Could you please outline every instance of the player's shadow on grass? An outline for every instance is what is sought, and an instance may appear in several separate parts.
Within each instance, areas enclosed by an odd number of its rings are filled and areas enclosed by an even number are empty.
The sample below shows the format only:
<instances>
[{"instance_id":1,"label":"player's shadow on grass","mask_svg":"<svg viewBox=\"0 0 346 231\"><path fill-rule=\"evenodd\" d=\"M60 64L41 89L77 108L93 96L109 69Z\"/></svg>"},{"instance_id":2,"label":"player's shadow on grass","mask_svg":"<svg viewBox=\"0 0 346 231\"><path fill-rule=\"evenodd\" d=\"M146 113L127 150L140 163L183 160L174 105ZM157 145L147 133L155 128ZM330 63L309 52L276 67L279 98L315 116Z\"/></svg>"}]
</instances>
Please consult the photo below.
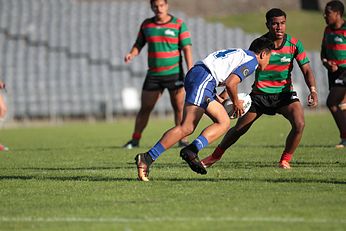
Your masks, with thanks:
<instances>
[{"instance_id":1,"label":"player's shadow on grass","mask_svg":"<svg viewBox=\"0 0 346 231\"><path fill-rule=\"evenodd\" d=\"M141 152L145 152L149 150L149 149L153 147L153 145L147 146L149 145L139 145L141 146L137 148L127 149L122 146L113 146L110 148L115 149L119 149L133 151ZM175 145L170 148L171 149L179 149L179 150L183 148L178 146L179 145ZM214 145L210 145L212 146L207 146L210 147L215 148L216 146Z\"/></svg>"},{"instance_id":2,"label":"player's shadow on grass","mask_svg":"<svg viewBox=\"0 0 346 231\"><path fill-rule=\"evenodd\" d=\"M224 161L226 162L216 163L215 167L223 169L242 169L263 168L277 168L278 164L278 162L271 162L251 161L252 162L246 161L234 161L228 162ZM294 168L299 168L314 167L312 168L321 167L346 167L346 163L341 163L337 161L335 162L320 162L322 161L316 162L310 162L292 161L291 164Z\"/></svg>"},{"instance_id":3,"label":"player's shadow on grass","mask_svg":"<svg viewBox=\"0 0 346 231\"><path fill-rule=\"evenodd\" d=\"M148 150L153 146L140 146L140 148L128 149L126 149L122 146L112 145L106 146L102 146L98 145L100 146L81 146L77 148L73 147L74 149L79 150L112 150L117 149L130 152L138 153L143 152ZM27 152L28 151L43 152L60 151L69 150L72 148L70 147L56 147L44 148L40 147L36 148L28 147L24 147L26 148L15 148L10 150L13 151L23 151ZM271 148L275 149L282 148L285 146L283 144L277 145L264 145L250 144L244 145L240 144L239 146L238 144L233 147L238 148ZM331 148L335 149L335 145L319 144L302 144L298 147L303 148ZM212 144L207 147L208 149L212 149L216 148L216 144ZM172 149L179 150L182 148L176 145L171 148Z\"/></svg>"},{"instance_id":4,"label":"player's shadow on grass","mask_svg":"<svg viewBox=\"0 0 346 231\"><path fill-rule=\"evenodd\" d=\"M105 182L124 181L137 181L137 179L135 178L130 178L122 177L118 178L114 177L110 177L90 176L0 176L0 181L3 180L35 180L42 181L46 180L49 181L70 181L91 182Z\"/></svg>"},{"instance_id":5,"label":"player's shadow on grass","mask_svg":"<svg viewBox=\"0 0 346 231\"><path fill-rule=\"evenodd\" d=\"M255 181L253 182L278 183L310 183L333 184L338 184L345 185L346 181L339 180L317 179L293 178L281 178L273 179L263 178L265 179L257 178L246 178L242 177L238 178L227 177L219 178L202 177L190 178L166 178L156 177L151 179L153 181L160 182L160 181L183 182L248 182ZM90 182L129 182L138 181L135 177L131 178L127 177L111 177L89 176L15 176L5 175L0 177L0 181L5 180L23 180L52 181L67 181Z\"/></svg>"},{"instance_id":6,"label":"player's shadow on grass","mask_svg":"<svg viewBox=\"0 0 346 231\"><path fill-rule=\"evenodd\" d=\"M136 169L134 162L128 162L124 163L119 163L115 166L91 166L69 167L24 167L19 169L25 170L46 171L81 171L114 170L127 170ZM245 169L268 168L277 168L278 162L248 161L231 161L229 162L225 161L221 161L216 164L211 168L226 169ZM330 167L341 168L346 167L346 163L334 162L294 162L293 160L292 164L295 169L301 168L312 167L314 168L319 167ZM152 167L152 169L166 169L171 168L186 169L190 169L185 162L179 160L175 163L155 163Z\"/></svg>"},{"instance_id":7,"label":"player's shadow on grass","mask_svg":"<svg viewBox=\"0 0 346 231\"><path fill-rule=\"evenodd\" d=\"M252 182L279 183L304 183L302 184L309 183L313 183L334 184L346 184L346 181L339 180L317 179L294 178L280 178L274 179L262 178L264 179L256 178L243 178L245 177L237 178L228 177L226 178L220 178L214 177L216 178L173 178L171 179L155 178L156 181L173 181L178 182L189 181L210 182L225 182L223 181L232 182L249 182L254 181Z\"/></svg>"},{"instance_id":8,"label":"player's shadow on grass","mask_svg":"<svg viewBox=\"0 0 346 231\"><path fill-rule=\"evenodd\" d=\"M96 167L92 166L94 167L27 167L21 168L19 169L26 170L45 171L81 171L106 170L112 170L127 169L131 169L134 167L128 166L117 166L107 167L99 166L101 167Z\"/></svg>"},{"instance_id":9,"label":"player's shadow on grass","mask_svg":"<svg viewBox=\"0 0 346 231\"><path fill-rule=\"evenodd\" d=\"M284 144L272 144L274 145L268 144L259 145L257 144L248 144L244 145L240 144L235 144L234 147L249 148L276 148L284 148ZM334 148L335 150L335 145L321 144L301 144L300 143L299 148Z\"/></svg>"},{"instance_id":10,"label":"player's shadow on grass","mask_svg":"<svg viewBox=\"0 0 346 231\"><path fill-rule=\"evenodd\" d=\"M27 152L28 151L43 152L58 151L71 150L71 148L72 148L76 150L82 149L80 150L112 150L119 147L116 146L82 146L78 147L59 147L41 148L43 147L35 148L31 147L19 148L14 148L10 150L13 151L23 151Z\"/></svg>"},{"instance_id":11,"label":"player's shadow on grass","mask_svg":"<svg viewBox=\"0 0 346 231\"><path fill-rule=\"evenodd\" d=\"M221 161L211 167L211 168L226 169L247 169L266 168L270 168L277 169L278 167L278 162L251 161ZM292 166L295 168L302 168L311 167L315 168L318 167L346 167L346 163L341 163L337 161L335 162L321 162L323 161L315 162L304 162L292 161ZM189 169L188 165L184 162L178 161L180 162L174 163L155 163L152 168L153 169L158 168L156 169L178 168L185 168ZM133 165L133 163L126 163L129 165Z\"/></svg>"}]
</instances>

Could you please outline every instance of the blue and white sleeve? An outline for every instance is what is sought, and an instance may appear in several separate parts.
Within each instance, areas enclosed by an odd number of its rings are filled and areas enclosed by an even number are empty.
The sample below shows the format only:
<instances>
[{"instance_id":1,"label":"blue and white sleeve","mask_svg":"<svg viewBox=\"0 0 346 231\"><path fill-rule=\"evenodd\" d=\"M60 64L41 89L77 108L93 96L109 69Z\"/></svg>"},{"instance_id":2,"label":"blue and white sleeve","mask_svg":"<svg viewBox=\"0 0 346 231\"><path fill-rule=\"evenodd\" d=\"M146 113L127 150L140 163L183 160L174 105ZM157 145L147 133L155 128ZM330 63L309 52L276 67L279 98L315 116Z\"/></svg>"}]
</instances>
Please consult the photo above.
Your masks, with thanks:
<instances>
[{"instance_id":1,"label":"blue and white sleeve","mask_svg":"<svg viewBox=\"0 0 346 231\"><path fill-rule=\"evenodd\" d=\"M232 73L238 75L242 82L246 77L247 77L251 75L256 69L258 65L257 59L255 58L254 58L249 61L241 65L235 69Z\"/></svg>"}]
</instances>

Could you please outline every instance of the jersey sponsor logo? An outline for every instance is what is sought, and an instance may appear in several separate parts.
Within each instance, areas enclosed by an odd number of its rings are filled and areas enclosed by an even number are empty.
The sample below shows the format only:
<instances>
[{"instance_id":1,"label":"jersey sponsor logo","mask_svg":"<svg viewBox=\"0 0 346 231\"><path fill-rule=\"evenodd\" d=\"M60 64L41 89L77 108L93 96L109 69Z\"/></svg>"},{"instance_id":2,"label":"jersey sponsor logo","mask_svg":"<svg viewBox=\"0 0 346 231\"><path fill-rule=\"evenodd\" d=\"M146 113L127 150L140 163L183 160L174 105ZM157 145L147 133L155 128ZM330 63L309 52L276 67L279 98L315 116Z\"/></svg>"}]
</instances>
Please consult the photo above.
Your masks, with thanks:
<instances>
[{"instance_id":1,"label":"jersey sponsor logo","mask_svg":"<svg viewBox=\"0 0 346 231\"><path fill-rule=\"evenodd\" d=\"M298 96L294 94L291 95L291 100L299 99L298 98Z\"/></svg>"},{"instance_id":2,"label":"jersey sponsor logo","mask_svg":"<svg viewBox=\"0 0 346 231\"><path fill-rule=\"evenodd\" d=\"M166 30L165 30L164 34L166 35L175 36L175 32L172 30L168 29Z\"/></svg>"},{"instance_id":3,"label":"jersey sponsor logo","mask_svg":"<svg viewBox=\"0 0 346 231\"><path fill-rule=\"evenodd\" d=\"M180 87L184 86L184 81L179 80L174 83L174 84L176 87Z\"/></svg>"},{"instance_id":4,"label":"jersey sponsor logo","mask_svg":"<svg viewBox=\"0 0 346 231\"><path fill-rule=\"evenodd\" d=\"M337 37L334 38L334 41L337 42L343 42L343 39L342 38L337 36Z\"/></svg>"},{"instance_id":5,"label":"jersey sponsor logo","mask_svg":"<svg viewBox=\"0 0 346 231\"><path fill-rule=\"evenodd\" d=\"M285 56L281 58L280 61L281 62L291 62L291 59L286 57L287 56Z\"/></svg>"}]
</instances>

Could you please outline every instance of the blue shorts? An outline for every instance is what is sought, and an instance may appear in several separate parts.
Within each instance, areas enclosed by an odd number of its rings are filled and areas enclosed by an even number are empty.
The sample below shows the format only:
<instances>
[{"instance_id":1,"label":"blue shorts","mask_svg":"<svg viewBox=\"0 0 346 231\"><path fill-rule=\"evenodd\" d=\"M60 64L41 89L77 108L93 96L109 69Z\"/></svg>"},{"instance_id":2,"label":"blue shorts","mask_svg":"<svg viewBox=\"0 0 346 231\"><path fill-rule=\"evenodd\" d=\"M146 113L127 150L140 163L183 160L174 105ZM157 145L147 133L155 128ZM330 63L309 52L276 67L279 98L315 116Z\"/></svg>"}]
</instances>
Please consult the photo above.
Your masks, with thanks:
<instances>
[{"instance_id":1,"label":"blue shorts","mask_svg":"<svg viewBox=\"0 0 346 231\"><path fill-rule=\"evenodd\" d=\"M187 74L184 81L184 85L186 94L185 102L201 107L205 109L207 108L208 104L216 98L216 81L210 73L209 69L204 65L197 64Z\"/></svg>"}]
</instances>

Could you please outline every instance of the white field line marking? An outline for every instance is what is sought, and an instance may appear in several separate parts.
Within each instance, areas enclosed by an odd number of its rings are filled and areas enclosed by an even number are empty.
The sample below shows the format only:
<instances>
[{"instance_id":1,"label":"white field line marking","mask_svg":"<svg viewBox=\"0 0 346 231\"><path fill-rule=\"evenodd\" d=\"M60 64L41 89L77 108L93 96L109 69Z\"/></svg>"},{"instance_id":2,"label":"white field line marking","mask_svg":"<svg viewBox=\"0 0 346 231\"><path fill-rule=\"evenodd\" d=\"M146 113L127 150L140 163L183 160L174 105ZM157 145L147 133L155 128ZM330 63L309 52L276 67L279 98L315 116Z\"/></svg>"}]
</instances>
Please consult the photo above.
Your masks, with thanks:
<instances>
[{"instance_id":1,"label":"white field line marking","mask_svg":"<svg viewBox=\"0 0 346 231\"><path fill-rule=\"evenodd\" d=\"M279 217L189 217L191 218L183 217L168 217L154 218L150 217L138 218L114 217L105 218L81 217L8 217L2 216L0 218L0 222L36 222L69 222L92 223L128 223L163 222L187 222L196 221L201 222L205 221L210 222L220 221L241 222L263 222L298 223L321 223L342 224L346 224L346 219L324 219L316 218L308 219L293 217L289 218Z\"/></svg>"}]
</instances>

